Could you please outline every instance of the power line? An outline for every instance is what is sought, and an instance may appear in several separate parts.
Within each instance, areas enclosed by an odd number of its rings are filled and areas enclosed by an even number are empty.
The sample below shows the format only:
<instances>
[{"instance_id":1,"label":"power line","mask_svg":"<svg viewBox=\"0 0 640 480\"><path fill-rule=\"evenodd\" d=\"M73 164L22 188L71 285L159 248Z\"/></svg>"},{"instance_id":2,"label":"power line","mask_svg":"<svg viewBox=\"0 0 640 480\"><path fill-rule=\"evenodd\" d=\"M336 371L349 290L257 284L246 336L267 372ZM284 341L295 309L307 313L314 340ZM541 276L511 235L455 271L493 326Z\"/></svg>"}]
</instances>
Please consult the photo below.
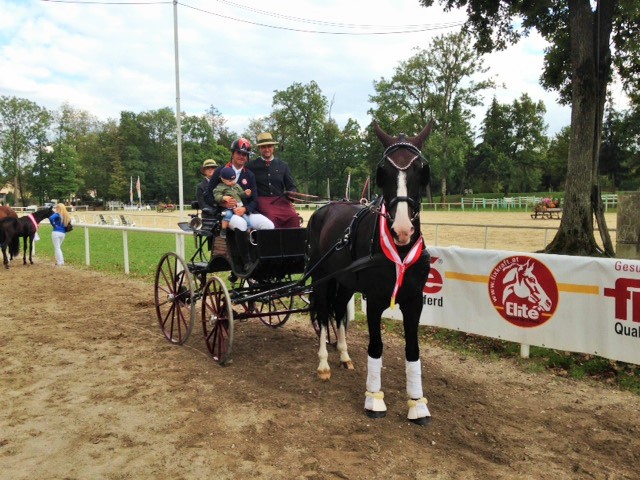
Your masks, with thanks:
<instances>
[{"instance_id":1,"label":"power line","mask_svg":"<svg viewBox=\"0 0 640 480\"><path fill-rule=\"evenodd\" d=\"M377 29L393 29L385 31L363 31L359 32L318 30L289 27L258 22L224 15L180 2L175 2L179 5L199 12L237 22L273 29L303 33L333 35L346 35L351 36L407 34L460 27L465 21L457 21L435 24L383 25L341 23L310 19L285 15L258 9L226 0L217 0L218 2L256 13L284 20L345 29L358 29L362 30ZM108 5L140 5L173 4L171 0L157 1L120 1L98 0L40 0L49 3Z\"/></svg>"},{"instance_id":2,"label":"power line","mask_svg":"<svg viewBox=\"0 0 640 480\"><path fill-rule=\"evenodd\" d=\"M369 28L411 28L409 29L432 27L435 25L422 24L418 25L411 24L405 25L362 24L355 24L308 19L280 14L258 9L226 0L215 0L220 3L221 3L268 16L304 23L308 23L320 25L332 26L342 28L360 28L364 29Z\"/></svg>"},{"instance_id":3,"label":"power line","mask_svg":"<svg viewBox=\"0 0 640 480\"><path fill-rule=\"evenodd\" d=\"M110 5L141 5L164 4L172 4L173 2L169 0L161 1L145 1L147 2L139 1L111 1L103 0L105 1L89 0L39 0L43 2L54 3L79 4L87 4Z\"/></svg>"},{"instance_id":4,"label":"power line","mask_svg":"<svg viewBox=\"0 0 640 480\"><path fill-rule=\"evenodd\" d=\"M240 19L220 14L182 3L178 2L179 5L203 13L238 22L269 28L304 33L357 36L368 35L383 35L400 34L417 33L434 30L458 27L465 23L461 21L438 24L413 26L417 28L405 30L367 32L348 32L330 31L301 29L267 24L248 20ZM375 26L354 25L347 28L369 28ZM315 22L311 20L297 19L300 21L305 21L309 23ZM402 28L401 26L391 28ZM349 24L342 24L346 26ZM275 16L276 14L270 14Z\"/></svg>"}]
</instances>

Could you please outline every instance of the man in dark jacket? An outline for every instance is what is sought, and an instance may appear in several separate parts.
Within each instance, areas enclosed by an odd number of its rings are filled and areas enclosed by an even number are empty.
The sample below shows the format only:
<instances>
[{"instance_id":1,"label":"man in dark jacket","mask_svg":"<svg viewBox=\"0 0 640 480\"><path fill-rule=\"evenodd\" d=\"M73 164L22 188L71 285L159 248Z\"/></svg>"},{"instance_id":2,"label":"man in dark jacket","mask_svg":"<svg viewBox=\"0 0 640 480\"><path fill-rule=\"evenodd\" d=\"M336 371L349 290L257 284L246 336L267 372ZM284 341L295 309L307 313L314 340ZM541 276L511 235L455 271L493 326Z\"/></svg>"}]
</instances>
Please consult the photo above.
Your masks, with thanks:
<instances>
[{"instance_id":1,"label":"man in dark jacket","mask_svg":"<svg viewBox=\"0 0 640 480\"><path fill-rule=\"evenodd\" d=\"M300 226L300 221L298 215L291 202L286 196L286 192L297 192L297 188L287 163L274 156L274 149L278 142L274 141L271 133L259 133L257 143L261 156L247 164L247 168L255 174L257 188L259 211L275 223L276 228L295 228Z\"/></svg>"},{"instance_id":2,"label":"man in dark jacket","mask_svg":"<svg viewBox=\"0 0 640 480\"><path fill-rule=\"evenodd\" d=\"M250 189L252 193L241 208L236 206L235 199L227 203L223 207L234 209L234 213L237 217L241 217L246 213L249 217L249 227L256 230L269 229L273 229L274 225L272 221L258 212L257 190L255 176L246 166L251 150L251 143L242 137L232 143L231 148L232 154L230 162L225 165L218 167L213 174L208 186L207 193L213 200L213 190L220 182L220 173L223 167L231 167L235 170L237 184L241 186L243 190ZM233 216L229 224L230 228L243 231L247 230L246 222L236 222Z\"/></svg>"},{"instance_id":3,"label":"man in dark jacket","mask_svg":"<svg viewBox=\"0 0 640 480\"><path fill-rule=\"evenodd\" d=\"M216 210L216 206L212 194L212 189L209 191L209 185L212 177L217 166L217 163L212 159L206 159L203 164L200 170L205 178L196 186L196 199L198 203L198 207L201 211L206 207ZM210 216L203 212L203 217L206 218Z\"/></svg>"}]
</instances>

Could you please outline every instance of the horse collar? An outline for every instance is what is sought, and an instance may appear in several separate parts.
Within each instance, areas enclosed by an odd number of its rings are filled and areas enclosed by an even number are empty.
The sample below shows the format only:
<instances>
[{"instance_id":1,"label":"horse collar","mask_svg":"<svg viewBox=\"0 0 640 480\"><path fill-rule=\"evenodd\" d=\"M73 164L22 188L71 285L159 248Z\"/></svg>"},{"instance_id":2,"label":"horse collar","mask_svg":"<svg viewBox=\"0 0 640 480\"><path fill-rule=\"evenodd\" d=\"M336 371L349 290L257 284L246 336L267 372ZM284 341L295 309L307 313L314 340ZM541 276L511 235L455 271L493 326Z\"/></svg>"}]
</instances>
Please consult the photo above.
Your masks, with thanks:
<instances>
[{"instance_id":1,"label":"horse collar","mask_svg":"<svg viewBox=\"0 0 640 480\"><path fill-rule=\"evenodd\" d=\"M37 232L38 228L39 230L39 225L37 221L35 219L33 214L30 214L27 216L29 219L33 224Z\"/></svg>"}]
</instances>

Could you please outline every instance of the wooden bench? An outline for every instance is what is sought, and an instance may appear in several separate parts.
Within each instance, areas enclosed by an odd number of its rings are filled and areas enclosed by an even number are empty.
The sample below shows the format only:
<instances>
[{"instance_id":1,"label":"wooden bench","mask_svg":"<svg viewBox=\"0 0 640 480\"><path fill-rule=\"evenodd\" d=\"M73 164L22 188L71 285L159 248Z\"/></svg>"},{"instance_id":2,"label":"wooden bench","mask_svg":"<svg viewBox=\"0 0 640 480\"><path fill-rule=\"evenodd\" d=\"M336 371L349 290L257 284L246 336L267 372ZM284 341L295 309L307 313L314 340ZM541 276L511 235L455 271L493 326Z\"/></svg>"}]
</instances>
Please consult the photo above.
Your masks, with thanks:
<instances>
[{"instance_id":1,"label":"wooden bench","mask_svg":"<svg viewBox=\"0 0 640 480\"><path fill-rule=\"evenodd\" d=\"M547 207L538 205L534 207L534 210L530 217L533 219L561 219L562 207Z\"/></svg>"}]
</instances>

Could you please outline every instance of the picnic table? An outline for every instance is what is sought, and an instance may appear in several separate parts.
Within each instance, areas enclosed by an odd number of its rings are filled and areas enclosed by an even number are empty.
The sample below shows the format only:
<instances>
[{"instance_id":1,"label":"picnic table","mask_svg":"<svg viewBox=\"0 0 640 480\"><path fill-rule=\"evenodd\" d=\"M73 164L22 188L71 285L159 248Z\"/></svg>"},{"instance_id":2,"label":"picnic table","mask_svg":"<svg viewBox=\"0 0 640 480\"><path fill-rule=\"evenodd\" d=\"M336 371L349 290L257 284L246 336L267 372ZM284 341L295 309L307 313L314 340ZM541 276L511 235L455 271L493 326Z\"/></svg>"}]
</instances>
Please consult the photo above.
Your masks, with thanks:
<instances>
[{"instance_id":1,"label":"picnic table","mask_svg":"<svg viewBox=\"0 0 640 480\"><path fill-rule=\"evenodd\" d=\"M562 207L549 207L542 205L536 205L533 212L530 217L533 219L560 219L562 212Z\"/></svg>"},{"instance_id":2,"label":"picnic table","mask_svg":"<svg viewBox=\"0 0 640 480\"><path fill-rule=\"evenodd\" d=\"M156 211L159 212L163 212L168 211L166 212L171 212L175 211L176 207L174 204L168 203L169 204L163 203L159 203L156 207Z\"/></svg>"}]
</instances>

